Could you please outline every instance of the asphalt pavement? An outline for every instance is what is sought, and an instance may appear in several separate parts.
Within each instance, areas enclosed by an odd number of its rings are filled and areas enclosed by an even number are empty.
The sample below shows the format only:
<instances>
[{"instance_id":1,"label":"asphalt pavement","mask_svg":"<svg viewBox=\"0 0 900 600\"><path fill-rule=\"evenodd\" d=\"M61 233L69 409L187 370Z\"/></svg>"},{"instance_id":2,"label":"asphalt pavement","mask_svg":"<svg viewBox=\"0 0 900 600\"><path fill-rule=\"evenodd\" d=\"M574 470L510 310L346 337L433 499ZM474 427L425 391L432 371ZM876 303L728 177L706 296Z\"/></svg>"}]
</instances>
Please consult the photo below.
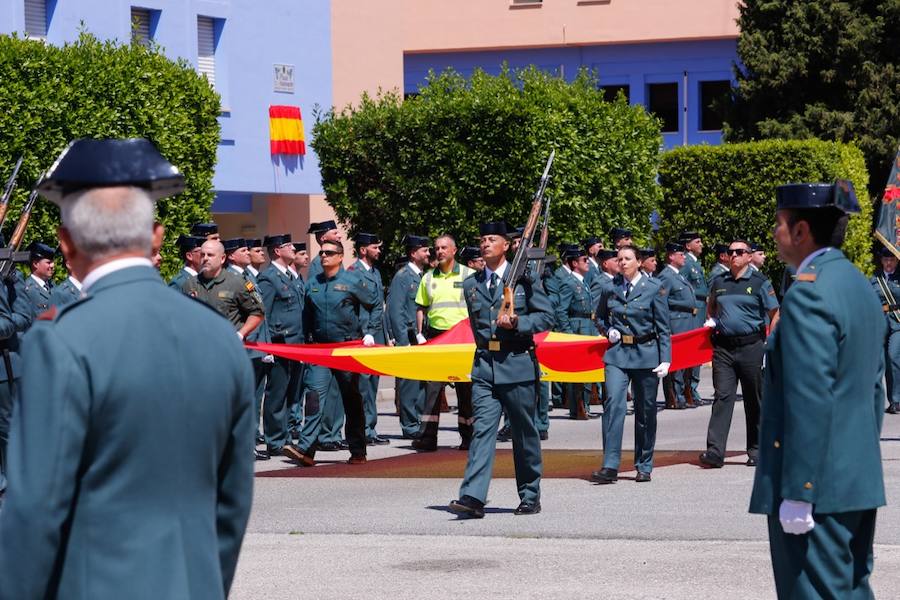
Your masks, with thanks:
<instances>
[{"instance_id":1,"label":"asphalt pavement","mask_svg":"<svg viewBox=\"0 0 900 600\"><path fill-rule=\"evenodd\" d=\"M694 459L704 448L710 408L660 411L656 449L678 451L686 459L653 469L653 482L637 485L626 471L615 485L597 486L580 477L542 479L542 513L534 516L513 516L518 500L514 479L494 479L484 520L462 520L446 510L446 503L457 496L460 479L444 475L412 478L327 476L329 463L347 460L348 452L320 453L315 477L285 477L297 467L284 459L257 463L257 471L277 471L256 479L254 506L231 597L376 599L471 598L774 598L764 517L746 513L754 473L746 461L743 410L738 404L727 449L734 452L721 470L702 469ZM889 506L879 510L873 584L877 596L891 597L900 586L900 510L890 503L900 491L900 416L886 415L881 441ZM550 435L544 449L591 451L600 457L600 420L571 421L566 410L552 411ZM400 439L390 383L385 381L380 402L379 433L392 438L390 446L369 447L369 469L380 459L412 454L408 441ZM449 449L459 442L453 413L442 415L439 445ZM709 367L704 367L701 393L706 399L712 396ZM633 446L633 419L628 416L623 449Z\"/></svg>"}]
</instances>

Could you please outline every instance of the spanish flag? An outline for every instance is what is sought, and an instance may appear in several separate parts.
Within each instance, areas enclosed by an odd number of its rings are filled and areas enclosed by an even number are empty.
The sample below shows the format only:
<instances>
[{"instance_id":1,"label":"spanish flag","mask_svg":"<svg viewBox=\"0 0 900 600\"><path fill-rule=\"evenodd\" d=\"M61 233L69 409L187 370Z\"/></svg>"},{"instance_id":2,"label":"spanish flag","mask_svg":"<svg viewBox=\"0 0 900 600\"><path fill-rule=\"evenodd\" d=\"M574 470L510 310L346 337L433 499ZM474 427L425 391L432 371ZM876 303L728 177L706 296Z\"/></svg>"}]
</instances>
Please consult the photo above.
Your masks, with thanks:
<instances>
[{"instance_id":1,"label":"spanish flag","mask_svg":"<svg viewBox=\"0 0 900 600\"><path fill-rule=\"evenodd\" d=\"M305 146L303 125L300 108L295 106L273 105L269 107L270 125L270 146L272 155L280 154L285 155L305 155Z\"/></svg>"}]
</instances>

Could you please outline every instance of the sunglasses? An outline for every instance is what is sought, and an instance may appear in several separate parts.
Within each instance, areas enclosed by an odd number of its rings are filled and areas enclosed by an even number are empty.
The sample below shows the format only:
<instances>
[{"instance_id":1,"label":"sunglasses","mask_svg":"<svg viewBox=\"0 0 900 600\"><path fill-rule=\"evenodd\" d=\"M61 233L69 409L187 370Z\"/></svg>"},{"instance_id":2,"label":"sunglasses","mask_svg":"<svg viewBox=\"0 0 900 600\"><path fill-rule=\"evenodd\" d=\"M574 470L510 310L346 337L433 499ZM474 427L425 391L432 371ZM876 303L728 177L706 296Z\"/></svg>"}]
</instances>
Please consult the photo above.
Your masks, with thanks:
<instances>
[{"instance_id":1,"label":"sunglasses","mask_svg":"<svg viewBox=\"0 0 900 600\"><path fill-rule=\"evenodd\" d=\"M342 253L338 251L328 250L320 250L318 254L319 254L320 257L329 257L337 255L341 255Z\"/></svg>"},{"instance_id":2,"label":"sunglasses","mask_svg":"<svg viewBox=\"0 0 900 600\"><path fill-rule=\"evenodd\" d=\"M745 255L750 253L750 251L745 249L728 249L727 252L728 255L741 256Z\"/></svg>"}]
</instances>

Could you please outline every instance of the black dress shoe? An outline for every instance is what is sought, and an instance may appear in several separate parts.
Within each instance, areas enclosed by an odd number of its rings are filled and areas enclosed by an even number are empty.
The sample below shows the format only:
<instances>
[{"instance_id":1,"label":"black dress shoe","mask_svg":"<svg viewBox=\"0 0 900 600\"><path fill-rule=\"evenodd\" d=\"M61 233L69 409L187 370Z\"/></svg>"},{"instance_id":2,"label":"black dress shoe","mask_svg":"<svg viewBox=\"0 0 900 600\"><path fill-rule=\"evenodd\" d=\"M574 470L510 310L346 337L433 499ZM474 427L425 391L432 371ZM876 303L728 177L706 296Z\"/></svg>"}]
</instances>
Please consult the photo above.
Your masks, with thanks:
<instances>
[{"instance_id":1,"label":"black dress shoe","mask_svg":"<svg viewBox=\"0 0 900 600\"><path fill-rule=\"evenodd\" d=\"M540 502L530 503L525 502L521 502L519 506L514 510L514 515L529 515L536 514L541 512L541 506Z\"/></svg>"},{"instance_id":2,"label":"black dress shoe","mask_svg":"<svg viewBox=\"0 0 900 600\"><path fill-rule=\"evenodd\" d=\"M323 443L319 443L316 447L318 451L330 452L337 451L342 449L339 442L327 442Z\"/></svg>"},{"instance_id":3,"label":"black dress shoe","mask_svg":"<svg viewBox=\"0 0 900 600\"><path fill-rule=\"evenodd\" d=\"M548 440L549 436L549 435L548 431L540 431L539 434L540 440L544 441Z\"/></svg>"},{"instance_id":4,"label":"black dress shoe","mask_svg":"<svg viewBox=\"0 0 900 600\"><path fill-rule=\"evenodd\" d=\"M886 413L891 414L900 414L900 405L891 403L889 406L886 410Z\"/></svg>"},{"instance_id":5,"label":"black dress shoe","mask_svg":"<svg viewBox=\"0 0 900 600\"><path fill-rule=\"evenodd\" d=\"M263 450L255 449L255 461L265 461L270 459L270 455L267 450Z\"/></svg>"},{"instance_id":6,"label":"black dress shoe","mask_svg":"<svg viewBox=\"0 0 900 600\"><path fill-rule=\"evenodd\" d=\"M508 442L511 438L510 428L507 424L499 430L497 434L497 441L504 442Z\"/></svg>"},{"instance_id":7,"label":"black dress shoe","mask_svg":"<svg viewBox=\"0 0 900 600\"><path fill-rule=\"evenodd\" d=\"M390 444L390 440L379 435L367 438L367 445L386 445Z\"/></svg>"},{"instance_id":8,"label":"black dress shoe","mask_svg":"<svg viewBox=\"0 0 900 600\"><path fill-rule=\"evenodd\" d=\"M263 435L258 434L256 437L256 444L259 445L263 444L265 443L265 439Z\"/></svg>"},{"instance_id":9,"label":"black dress shoe","mask_svg":"<svg viewBox=\"0 0 900 600\"><path fill-rule=\"evenodd\" d=\"M484 509L484 503L468 495L464 495L460 499L451 501L448 506L451 511L461 516L478 519L483 518L485 514Z\"/></svg>"},{"instance_id":10,"label":"black dress shoe","mask_svg":"<svg viewBox=\"0 0 900 600\"><path fill-rule=\"evenodd\" d=\"M606 468L602 468L598 471L591 472L591 481L600 484L611 484L616 482L618 478L617 473L617 469Z\"/></svg>"},{"instance_id":11,"label":"black dress shoe","mask_svg":"<svg viewBox=\"0 0 900 600\"><path fill-rule=\"evenodd\" d=\"M723 460L716 457L709 452L704 452L699 455L699 459L700 463L706 467L711 468L723 468Z\"/></svg>"},{"instance_id":12,"label":"black dress shoe","mask_svg":"<svg viewBox=\"0 0 900 600\"><path fill-rule=\"evenodd\" d=\"M421 437L421 434L417 432L413 433L402 433L401 438L407 440L412 440L417 439Z\"/></svg>"},{"instance_id":13,"label":"black dress shoe","mask_svg":"<svg viewBox=\"0 0 900 600\"><path fill-rule=\"evenodd\" d=\"M437 441L427 440L423 438L412 440L411 447L415 450L422 452L435 452L437 449Z\"/></svg>"},{"instance_id":14,"label":"black dress shoe","mask_svg":"<svg viewBox=\"0 0 900 600\"><path fill-rule=\"evenodd\" d=\"M340 440L342 441L338 442L338 446L339 450L349 450L350 448L349 444L347 440Z\"/></svg>"},{"instance_id":15,"label":"black dress shoe","mask_svg":"<svg viewBox=\"0 0 900 600\"><path fill-rule=\"evenodd\" d=\"M757 457L751 456L749 456L745 464L748 466L754 467L758 465L758 461Z\"/></svg>"},{"instance_id":16,"label":"black dress shoe","mask_svg":"<svg viewBox=\"0 0 900 600\"><path fill-rule=\"evenodd\" d=\"M638 471L634 481L639 483L644 482L651 482L651 477L650 473Z\"/></svg>"}]
</instances>

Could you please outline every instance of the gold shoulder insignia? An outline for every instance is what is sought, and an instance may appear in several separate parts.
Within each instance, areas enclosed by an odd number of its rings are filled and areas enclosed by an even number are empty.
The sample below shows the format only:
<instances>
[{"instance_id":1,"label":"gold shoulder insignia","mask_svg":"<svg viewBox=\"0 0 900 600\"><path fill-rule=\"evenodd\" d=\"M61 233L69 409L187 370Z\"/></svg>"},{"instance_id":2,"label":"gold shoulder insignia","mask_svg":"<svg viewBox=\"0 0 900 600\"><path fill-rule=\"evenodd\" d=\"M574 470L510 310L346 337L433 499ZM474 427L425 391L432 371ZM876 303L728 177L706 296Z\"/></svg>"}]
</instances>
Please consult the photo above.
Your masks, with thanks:
<instances>
[{"instance_id":1,"label":"gold shoulder insignia","mask_svg":"<svg viewBox=\"0 0 900 600\"><path fill-rule=\"evenodd\" d=\"M807 282L816 282L817 274L807 273L803 273L796 276L796 281Z\"/></svg>"},{"instance_id":2,"label":"gold shoulder insignia","mask_svg":"<svg viewBox=\"0 0 900 600\"><path fill-rule=\"evenodd\" d=\"M254 286L252 282L248 280L248 281L245 282L245 287L249 293L254 291Z\"/></svg>"}]
</instances>

